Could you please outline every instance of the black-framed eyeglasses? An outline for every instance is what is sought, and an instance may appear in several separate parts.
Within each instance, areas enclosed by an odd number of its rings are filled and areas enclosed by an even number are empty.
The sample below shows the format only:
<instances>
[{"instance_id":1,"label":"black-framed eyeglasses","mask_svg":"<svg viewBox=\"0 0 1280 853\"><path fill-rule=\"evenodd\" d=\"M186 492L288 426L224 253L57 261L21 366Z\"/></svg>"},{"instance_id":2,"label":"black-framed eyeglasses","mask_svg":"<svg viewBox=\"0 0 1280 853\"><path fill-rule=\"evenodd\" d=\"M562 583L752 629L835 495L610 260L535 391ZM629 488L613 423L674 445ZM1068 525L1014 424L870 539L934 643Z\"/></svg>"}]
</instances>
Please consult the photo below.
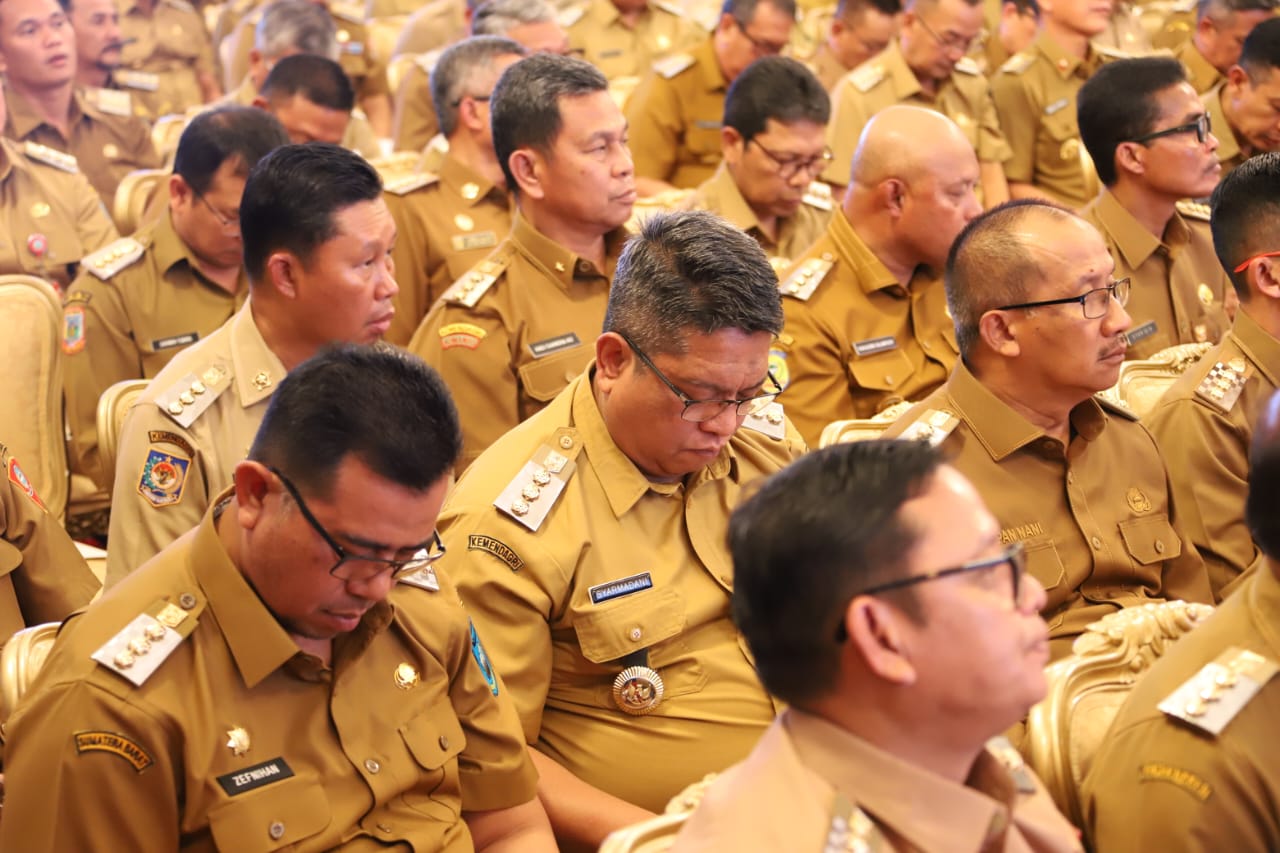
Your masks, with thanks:
<instances>
[{"instance_id":1,"label":"black-framed eyeglasses","mask_svg":"<svg viewBox=\"0 0 1280 853\"><path fill-rule=\"evenodd\" d=\"M771 150L758 141L754 136L747 140L747 144L754 143L775 165L778 177L788 181L803 171L811 175L820 174L833 159L833 153L829 147L825 147L821 153L814 157L802 157L782 155Z\"/></svg>"},{"instance_id":2,"label":"black-framed eyeglasses","mask_svg":"<svg viewBox=\"0 0 1280 853\"><path fill-rule=\"evenodd\" d=\"M414 554L406 560L389 560L370 555L352 554L342 547L314 516L294 485L283 473L273 466L267 466L289 493L306 521L324 540L339 558L328 573L341 580L367 582L390 570L393 581L413 574L438 560L447 552L437 530L433 531L431 540L416 549Z\"/></svg>"},{"instance_id":3,"label":"black-framed eyeglasses","mask_svg":"<svg viewBox=\"0 0 1280 853\"><path fill-rule=\"evenodd\" d=\"M766 373L768 380L776 390L772 392L742 399L724 400L694 400L681 391L625 334L619 333L639 359L656 375L683 404L681 419L699 424L715 419L731 406L735 407L738 418L761 413L783 390L770 371Z\"/></svg>"},{"instance_id":4,"label":"black-framed eyeglasses","mask_svg":"<svg viewBox=\"0 0 1280 853\"><path fill-rule=\"evenodd\" d=\"M977 37L976 36L967 38L952 34L945 36L940 35L927 24L922 17L917 16L916 19L930 36L946 51L959 54L961 56L967 54Z\"/></svg>"},{"instance_id":5,"label":"black-framed eyeglasses","mask_svg":"<svg viewBox=\"0 0 1280 853\"><path fill-rule=\"evenodd\" d=\"M205 197L202 193L197 192L193 189L192 191L196 199L200 201L213 216L220 225L225 229L239 228L239 222L238 217L233 218L227 216L213 206Z\"/></svg>"},{"instance_id":6,"label":"black-framed eyeglasses","mask_svg":"<svg viewBox=\"0 0 1280 853\"><path fill-rule=\"evenodd\" d=\"M734 22L741 33L751 44L756 55L761 57L766 56L776 56L781 54L786 47L786 43L780 44L771 43L756 38L747 31L747 25L734 18Z\"/></svg>"},{"instance_id":7,"label":"black-framed eyeglasses","mask_svg":"<svg viewBox=\"0 0 1280 853\"><path fill-rule=\"evenodd\" d=\"M1145 145L1158 138L1180 134L1194 132L1199 143L1204 145L1212 129L1210 116L1206 112L1197 117L1194 121L1175 127L1157 131L1129 140L1134 143Z\"/></svg>"},{"instance_id":8,"label":"black-framed eyeglasses","mask_svg":"<svg viewBox=\"0 0 1280 853\"><path fill-rule=\"evenodd\" d=\"M1093 289L1079 296L1001 306L998 310L1026 309L1074 303L1080 303L1085 319L1098 319L1106 316L1113 298L1123 308L1127 303L1131 288L1130 277L1115 280L1107 286Z\"/></svg>"}]
</instances>

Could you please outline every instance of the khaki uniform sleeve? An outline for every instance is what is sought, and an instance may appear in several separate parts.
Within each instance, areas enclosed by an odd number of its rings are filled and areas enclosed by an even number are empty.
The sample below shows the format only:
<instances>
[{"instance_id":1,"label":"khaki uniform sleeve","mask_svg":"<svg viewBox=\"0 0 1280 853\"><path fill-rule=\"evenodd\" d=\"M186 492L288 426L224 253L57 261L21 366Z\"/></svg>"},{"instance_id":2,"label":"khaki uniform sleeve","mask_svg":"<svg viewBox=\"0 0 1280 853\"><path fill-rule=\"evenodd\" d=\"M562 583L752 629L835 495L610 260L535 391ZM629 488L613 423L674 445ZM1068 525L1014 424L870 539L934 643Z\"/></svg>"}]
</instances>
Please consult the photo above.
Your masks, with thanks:
<instances>
[{"instance_id":1,"label":"khaki uniform sleeve","mask_svg":"<svg viewBox=\"0 0 1280 853\"><path fill-rule=\"evenodd\" d=\"M865 103L847 75L837 84L831 95L831 116L826 131L827 142L833 156L822 176L823 181L844 187L850 182L851 162L862 130L869 118L865 109Z\"/></svg>"},{"instance_id":2,"label":"khaki uniform sleeve","mask_svg":"<svg viewBox=\"0 0 1280 853\"><path fill-rule=\"evenodd\" d=\"M674 174L678 151L685 129L680 120L681 112L678 96L670 81L651 70L627 102L625 112L629 127L629 144L637 176L666 181Z\"/></svg>"},{"instance_id":3,"label":"khaki uniform sleeve","mask_svg":"<svg viewBox=\"0 0 1280 853\"><path fill-rule=\"evenodd\" d=\"M385 95L389 97L391 93L387 76L387 63L386 58L379 55L373 50L370 41L366 38L364 45L365 54L367 58L367 70L358 86L358 99L362 100L366 98Z\"/></svg>"},{"instance_id":4,"label":"khaki uniform sleeve","mask_svg":"<svg viewBox=\"0 0 1280 853\"><path fill-rule=\"evenodd\" d=\"M401 197L387 192L384 196L397 227L396 243L392 253L396 278L399 289L392 301L396 311L383 339L399 346L407 345L431 307L430 279L428 265L429 243L427 234L420 217L412 210L413 204L409 196Z\"/></svg>"},{"instance_id":5,"label":"khaki uniform sleeve","mask_svg":"<svg viewBox=\"0 0 1280 853\"><path fill-rule=\"evenodd\" d=\"M1181 552L1177 557L1165 561L1161 591L1166 599L1211 604L1215 602L1206 565L1190 536L1174 490L1165 459L1160 459L1169 495L1169 521L1182 544ZM1159 458L1160 448L1155 444L1154 455ZM1154 446L1156 440L1147 433Z\"/></svg>"},{"instance_id":6,"label":"khaki uniform sleeve","mask_svg":"<svg viewBox=\"0 0 1280 853\"><path fill-rule=\"evenodd\" d=\"M999 126L1010 149L1011 155L1004 163L1006 177L1010 182L1031 183L1035 175L1035 156L1037 131L1041 108L1032 101L1021 77L1007 72L996 72L991 82L991 95Z\"/></svg>"},{"instance_id":7,"label":"khaki uniform sleeve","mask_svg":"<svg viewBox=\"0 0 1280 853\"><path fill-rule=\"evenodd\" d=\"M1002 128L999 114L989 87L982 99L980 114L976 117L979 123L979 139L976 151L979 162L1003 164L1013 158L1013 151Z\"/></svg>"},{"instance_id":8,"label":"khaki uniform sleeve","mask_svg":"<svg viewBox=\"0 0 1280 853\"><path fill-rule=\"evenodd\" d=\"M395 98L393 136L396 150L420 152L440 130L430 93L429 75L418 65L414 63L404 75Z\"/></svg>"},{"instance_id":9,"label":"khaki uniform sleeve","mask_svg":"<svg viewBox=\"0 0 1280 853\"><path fill-rule=\"evenodd\" d=\"M784 296L785 334L793 340L786 350L786 368L789 379L779 401L785 406L787 415L810 447L817 448L821 434L826 425L836 420L870 416L860 412L851 395L851 386L844 355L840 350L838 337L831 335L810 305Z\"/></svg>"},{"instance_id":10,"label":"khaki uniform sleeve","mask_svg":"<svg viewBox=\"0 0 1280 853\"><path fill-rule=\"evenodd\" d=\"M75 205L76 229L85 254L91 253L120 238L120 236L100 198L94 192L92 186L82 174L68 175L70 186L63 200Z\"/></svg>"}]
</instances>

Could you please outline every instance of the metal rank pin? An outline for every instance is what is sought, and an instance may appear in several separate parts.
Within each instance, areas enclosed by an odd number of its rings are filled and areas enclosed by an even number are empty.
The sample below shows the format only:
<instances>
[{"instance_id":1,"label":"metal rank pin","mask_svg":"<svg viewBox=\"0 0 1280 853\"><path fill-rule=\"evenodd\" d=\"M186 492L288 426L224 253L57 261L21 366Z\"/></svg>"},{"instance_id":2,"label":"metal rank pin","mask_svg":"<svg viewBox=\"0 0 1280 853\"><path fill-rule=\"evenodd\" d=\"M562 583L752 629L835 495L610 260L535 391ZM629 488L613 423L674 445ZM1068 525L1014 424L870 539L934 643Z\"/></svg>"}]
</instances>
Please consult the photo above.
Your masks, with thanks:
<instances>
[{"instance_id":1,"label":"metal rank pin","mask_svg":"<svg viewBox=\"0 0 1280 853\"><path fill-rule=\"evenodd\" d=\"M622 711L631 715L642 716L650 713L661 703L665 689L662 677L653 669L646 666L631 666L619 673L612 684L612 694L615 702Z\"/></svg>"},{"instance_id":2,"label":"metal rank pin","mask_svg":"<svg viewBox=\"0 0 1280 853\"><path fill-rule=\"evenodd\" d=\"M126 642L125 647L118 651L114 657L113 661L118 668L122 670L130 668L137 662L137 658L147 655L151 651L152 643L165 638L166 629L164 625L157 623L151 623L140 632L129 638Z\"/></svg>"},{"instance_id":3,"label":"metal rank pin","mask_svg":"<svg viewBox=\"0 0 1280 853\"><path fill-rule=\"evenodd\" d=\"M180 392L176 399L169 402L166 408L168 412L174 415L181 415L187 406L195 405L197 397L205 394L208 390L205 382L198 378L192 380L188 387Z\"/></svg>"},{"instance_id":4,"label":"metal rank pin","mask_svg":"<svg viewBox=\"0 0 1280 853\"><path fill-rule=\"evenodd\" d=\"M1223 691L1235 686L1238 680L1236 673L1230 669L1226 669L1217 673L1203 685L1185 707L1185 713L1192 717L1199 717L1204 715L1209 704L1220 701Z\"/></svg>"},{"instance_id":5,"label":"metal rank pin","mask_svg":"<svg viewBox=\"0 0 1280 853\"><path fill-rule=\"evenodd\" d=\"M805 263L803 267L792 276L787 286L787 291L793 295L799 294L810 282L813 277L821 272L825 272L824 267L829 265L834 258L830 253L824 253L820 259L812 259Z\"/></svg>"},{"instance_id":6,"label":"metal rank pin","mask_svg":"<svg viewBox=\"0 0 1280 853\"><path fill-rule=\"evenodd\" d=\"M403 662L397 665L394 674L394 682L399 689L406 690L411 689L418 684L420 676L416 668L407 662Z\"/></svg>"},{"instance_id":7,"label":"metal rank pin","mask_svg":"<svg viewBox=\"0 0 1280 853\"><path fill-rule=\"evenodd\" d=\"M103 269L112 265L128 254L132 251L128 246L120 246L103 254L95 260L94 264L98 269Z\"/></svg>"}]
</instances>

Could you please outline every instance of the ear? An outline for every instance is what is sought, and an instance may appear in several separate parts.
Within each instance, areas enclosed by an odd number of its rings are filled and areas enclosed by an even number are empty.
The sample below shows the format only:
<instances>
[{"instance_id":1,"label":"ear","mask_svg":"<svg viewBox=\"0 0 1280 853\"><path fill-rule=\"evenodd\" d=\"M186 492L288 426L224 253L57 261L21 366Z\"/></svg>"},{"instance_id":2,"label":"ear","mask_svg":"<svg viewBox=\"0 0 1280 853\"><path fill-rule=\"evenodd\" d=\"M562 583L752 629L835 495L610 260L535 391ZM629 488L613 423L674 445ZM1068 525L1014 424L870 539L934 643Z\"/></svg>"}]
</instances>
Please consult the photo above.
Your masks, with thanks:
<instances>
[{"instance_id":1,"label":"ear","mask_svg":"<svg viewBox=\"0 0 1280 853\"><path fill-rule=\"evenodd\" d=\"M858 596L851 601L845 613L845 625L849 640L870 671L891 684L906 686L915 683L917 675L908 653L907 637L903 629L905 616L885 602L870 596Z\"/></svg>"},{"instance_id":2,"label":"ear","mask_svg":"<svg viewBox=\"0 0 1280 853\"><path fill-rule=\"evenodd\" d=\"M605 332L596 340L596 376L598 381L602 379L607 383L616 382L626 371L633 359L633 352L622 337L617 332Z\"/></svg>"},{"instance_id":3,"label":"ear","mask_svg":"<svg viewBox=\"0 0 1280 853\"><path fill-rule=\"evenodd\" d=\"M282 250L269 254L265 266L267 276L274 290L287 299L297 299L299 290L301 265L297 257L287 250Z\"/></svg>"},{"instance_id":4,"label":"ear","mask_svg":"<svg viewBox=\"0 0 1280 853\"><path fill-rule=\"evenodd\" d=\"M193 196L191 189L183 177L175 173L169 176L168 187L169 199L171 208L184 206L189 203Z\"/></svg>"},{"instance_id":5,"label":"ear","mask_svg":"<svg viewBox=\"0 0 1280 853\"><path fill-rule=\"evenodd\" d=\"M984 313L979 320L979 335L985 345L993 351L1006 358L1013 358L1020 355L1020 344L1018 340L1015 325L1010 319L1010 315L1005 312L993 310Z\"/></svg>"},{"instance_id":6,"label":"ear","mask_svg":"<svg viewBox=\"0 0 1280 853\"><path fill-rule=\"evenodd\" d=\"M847 25L843 18L837 16L831 20L829 32L831 36L838 37L844 33L847 28Z\"/></svg>"},{"instance_id":7,"label":"ear","mask_svg":"<svg viewBox=\"0 0 1280 853\"><path fill-rule=\"evenodd\" d=\"M1240 65L1236 64L1229 68L1226 77L1226 82L1225 87L1234 94L1238 94L1248 83L1248 77L1246 72Z\"/></svg>"},{"instance_id":8,"label":"ear","mask_svg":"<svg viewBox=\"0 0 1280 853\"><path fill-rule=\"evenodd\" d=\"M736 165L741 159L745 149L745 144L742 136L735 128L724 126L721 130L722 156L731 165Z\"/></svg>"},{"instance_id":9,"label":"ear","mask_svg":"<svg viewBox=\"0 0 1280 853\"><path fill-rule=\"evenodd\" d=\"M261 110L268 111L268 102L262 95L256 95L253 99L251 105L256 108Z\"/></svg>"},{"instance_id":10,"label":"ear","mask_svg":"<svg viewBox=\"0 0 1280 853\"><path fill-rule=\"evenodd\" d=\"M1122 171L1137 175L1145 175L1145 148L1137 143L1123 142L1116 147L1114 157L1116 172Z\"/></svg>"},{"instance_id":11,"label":"ear","mask_svg":"<svg viewBox=\"0 0 1280 853\"><path fill-rule=\"evenodd\" d=\"M1251 279L1251 287L1260 294L1272 300L1280 300L1280 262L1274 257L1260 259L1251 265L1252 269L1246 273Z\"/></svg>"},{"instance_id":12,"label":"ear","mask_svg":"<svg viewBox=\"0 0 1280 853\"><path fill-rule=\"evenodd\" d=\"M1196 33L1207 37L1211 36L1212 32L1215 28L1214 22L1209 15L1205 15L1196 23Z\"/></svg>"},{"instance_id":13,"label":"ear","mask_svg":"<svg viewBox=\"0 0 1280 853\"><path fill-rule=\"evenodd\" d=\"M723 13L717 23L714 33L716 35L722 35L727 33L738 25L731 15L727 13Z\"/></svg>"},{"instance_id":14,"label":"ear","mask_svg":"<svg viewBox=\"0 0 1280 853\"><path fill-rule=\"evenodd\" d=\"M890 178L881 182L876 190L882 205L890 214L894 218L900 218L904 212L906 191L906 184L898 178Z\"/></svg>"},{"instance_id":15,"label":"ear","mask_svg":"<svg viewBox=\"0 0 1280 853\"><path fill-rule=\"evenodd\" d=\"M253 529L265 514L265 500L270 491L273 475L262 463L245 459L236 465L233 474L237 511L237 521L243 529Z\"/></svg>"},{"instance_id":16,"label":"ear","mask_svg":"<svg viewBox=\"0 0 1280 853\"><path fill-rule=\"evenodd\" d=\"M533 149L522 148L516 150L510 155L508 163L513 176L517 183L520 193L536 199L542 199L548 197L547 188L543 184L542 156Z\"/></svg>"},{"instance_id":17,"label":"ear","mask_svg":"<svg viewBox=\"0 0 1280 853\"><path fill-rule=\"evenodd\" d=\"M480 113L477 103L469 98L464 98L459 105L458 112L458 122L473 132L482 131L487 123Z\"/></svg>"}]
</instances>

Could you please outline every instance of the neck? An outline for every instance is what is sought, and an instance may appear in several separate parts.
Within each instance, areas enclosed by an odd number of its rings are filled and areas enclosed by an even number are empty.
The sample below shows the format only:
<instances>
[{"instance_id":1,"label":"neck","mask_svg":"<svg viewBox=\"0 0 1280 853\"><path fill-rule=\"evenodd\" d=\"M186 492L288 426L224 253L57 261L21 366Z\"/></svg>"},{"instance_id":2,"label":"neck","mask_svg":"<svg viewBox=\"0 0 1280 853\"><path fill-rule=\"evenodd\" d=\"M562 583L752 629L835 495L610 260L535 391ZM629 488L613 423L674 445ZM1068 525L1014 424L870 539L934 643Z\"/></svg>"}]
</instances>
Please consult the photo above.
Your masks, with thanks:
<instances>
[{"instance_id":1,"label":"neck","mask_svg":"<svg viewBox=\"0 0 1280 853\"><path fill-rule=\"evenodd\" d=\"M1050 18L1044 18L1043 33L1051 39L1065 52L1070 55L1082 60L1088 55L1089 45L1089 37L1078 32L1065 27Z\"/></svg>"},{"instance_id":2,"label":"neck","mask_svg":"<svg viewBox=\"0 0 1280 853\"><path fill-rule=\"evenodd\" d=\"M627 29L634 29L639 24L645 9L636 9L629 11L619 11L619 19Z\"/></svg>"},{"instance_id":3,"label":"neck","mask_svg":"<svg viewBox=\"0 0 1280 853\"><path fill-rule=\"evenodd\" d=\"M449 138L449 154L458 161L486 179L496 186L505 189L505 178L492 146L482 144L472 135L464 131L459 131Z\"/></svg>"},{"instance_id":4,"label":"neck","mask_svg":"<svg viewBox=\"0 0 1280 853\"><path fill-rule=\"evenodd\" d=\"M73 81L54 87L36 90L22 87L11 79L9 84L13 91L32 107L42 121L54 127L65 139L69 136L70 114L73 95Z\"/></svg>"},{"instance_id":5,"label":"neck","mask_svg":"<svg viewBox=\"0 0 1280 853\"><path fill-rule=\"evenodd\" d=\"M580 257L593 263L601 272L606 270L605 258L606 254L604 233L584 230L551 215L537 203L529 203L530 199L523 199L524 203L520 205L521 213L537 231Z\"/></svg>"},{"instance_id":6,"label":"neck","mask_svg":"<svg viewBox=\"0 0 1280 853\"><path fill-rule=\"evenodd\" d=\"M111 70L96 63L82 62L77 65L76 83L83 87L94 87L98 88L105 87L109 80Z\"/></svg>"},{"instance_id":7,"label":"neck","mask_svg":"<svg viewBox=\"0 0 1280 853\"><path fill-rule=\"evenodd\" d=\"M298 365L315 355L319 347L291 324L288 318L288 306L278 306L274 304L278 296L265 296L254 291L251 295L254 303L251 317L266 346L280 360L286 371L291 371ZM270 283L264 283L262 289L270 287Z\"/></svg>"},{"instance_id":8,"label":"neck","mask_svg":"<svg viewBox=\"0 0 1280 853\"><path fill-rule=\"evenodd\" d=\"M1241 302L1239 310L1243 312L1271 337L1280 340L1280 301L1265 296L1254 291L1248 301Z\"/></svg>"},{"instance_id":9,"label":"neck","mask_svg":"<svg viewBox=\"0 0 1280 853\"><path fill-rule=\"evenodd\" d=\"M1235 131L1235 113L1232 101L1225 86L1219 91L1219 100L1227 126L1224 131L1231 134L1242 154L1246 158L1252 155L1253 149L1247 140L1241 138Z\"/></svg>"},{"instance_id":10,"label":"neck","mask_svg":"<svg viewBox=\"0 0 1280 853\"><path fill-rule=\"evenodd\" d=\"M1162 239L1166 229L1175 212L1177 199L1153 192L1137 183L1121 180L1108 189L1117 201L1150 233L1158 239Z\"/></svg>"},{"instance_id":11,"label":"neck","mask_svg":"<svg viewBox=\"0 0 1280 853\"><path fill-rule=\"evenodd\" d=\"M906 250L894 238L892 227L887 218L870 211L862 211L857 208L846 205L844 213L850 223L858 223L854 228L855 232L873 254L889 271L897 282L904 287L908 287L917 267L923 262L911 252Z\"/></svg>"},{"instance_id":12,"label":"neck","mask_svg":"<svg viewBox=\"0 0 1280 853\"><path fill-rule=\"evenodd\" d=\"M972 368L973 375L994 395L1012 409L1051 438L1057 439L1065 446L1070 442L1070 412L1083 400L1065 401L1059 396L1054 396L1053 390L1037 382L1022 382L1012 372L1004 359L993 357L993 363L984 365L980 368L975 364Z\"/></svg>"}]
</instances>

